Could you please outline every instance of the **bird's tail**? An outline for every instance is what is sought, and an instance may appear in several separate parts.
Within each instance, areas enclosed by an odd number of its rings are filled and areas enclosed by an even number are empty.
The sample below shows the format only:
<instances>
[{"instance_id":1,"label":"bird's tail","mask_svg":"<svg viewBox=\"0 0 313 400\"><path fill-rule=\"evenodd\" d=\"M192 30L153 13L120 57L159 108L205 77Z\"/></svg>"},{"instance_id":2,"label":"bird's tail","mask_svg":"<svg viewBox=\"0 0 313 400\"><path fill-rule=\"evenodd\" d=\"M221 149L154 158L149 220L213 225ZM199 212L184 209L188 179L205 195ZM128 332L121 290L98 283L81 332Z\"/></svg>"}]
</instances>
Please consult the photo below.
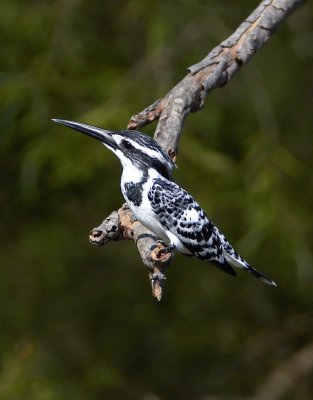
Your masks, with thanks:
<instances>
[{"instance_id":1,"label":"bird's tail","mask_svg":"<svg viewBox=\"0 0 313 400\"><path fill-rule=\"evenodd\" d=\"M264 274L252 267L243 259L232 249L233 250L233 254L229 254L225 249L224 252L224 257L226 261L229 265L233 267L242 268L246 270L259 279L265 283L272 286L277 286L277 284L270 278Z\"/></svg>"}]
</instances>

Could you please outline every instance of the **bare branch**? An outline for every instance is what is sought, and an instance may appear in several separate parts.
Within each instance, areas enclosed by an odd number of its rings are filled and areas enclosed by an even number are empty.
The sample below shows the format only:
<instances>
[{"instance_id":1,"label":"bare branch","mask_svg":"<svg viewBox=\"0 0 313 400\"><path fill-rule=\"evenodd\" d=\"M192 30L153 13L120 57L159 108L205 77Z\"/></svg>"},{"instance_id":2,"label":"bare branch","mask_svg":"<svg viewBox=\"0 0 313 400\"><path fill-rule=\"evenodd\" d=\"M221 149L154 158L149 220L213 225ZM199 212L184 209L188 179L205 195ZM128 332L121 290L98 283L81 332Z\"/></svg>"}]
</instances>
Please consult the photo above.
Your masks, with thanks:
<instances>
[{"instance_id":1,"label":"bare branch","mask_svg":"<svg viewBox=\"0 0 313 400\"><path fill-rule=\"evenodd\" d=\"M91 243L97 246L103 245L110 241L126 239L126 240L133 239L137 246L141 259L148 269L152 287L152 295L161 301L162 293L163 283L166 278L164 274L170 264L173 253L169 251L162 243L156 242L158 238L150 231L148 230L135 219L133 217L127 205L125 203L118 211L114 211L97 227L90 232L89 239Z\"/></svg>"},{"instance_id":2,"label":"bare branch","mask_svg":"<svg viewBox=\"0 0 313 400\"><path fill-rule=\"evenodd\" d=\"M183 80L176 85L163 99L158 100L141 112L132 116L128 125L128 129L137 129L154 121L159 120L154 137L175 161L177 155L180 136L184 121L189 113L197 111L202 108L210 91L229 82L242 66L246 64L256 52L264 46L276 29L286 17L302 4L304 0L263 0L260 4L229 38L216 47L200 62L188 68L188 73ZM90 242L96 245L102 245L111 240L128 239L135 240L141 257L144 263L148 268L152 287L153 296L160 300L162 295L162 288L165 277L163 272L168 268L173 254L169 252L160 243L156 243L156 236L137 221L133 219L128 209L124 206L106 218L101 225L93 230L90 235Z\"/></svg>"},{"instance_id":3,"label":"bare branch","mask_svg":"<svg viewBox=\"0 0 313 400\"><path fill-rule=\"evenodd\" d=\"M138 129L158 119L160 116L163 110L163 102L160 98L154 102L154 103L138 114L135 115L131 117L130 121L128 124L128 129Z\"/></svg>"},{"instance_id":4,"label":"bare branch","mask_svg":"<svg viewBox=\"0 0 313 400\"><path fill-rule=\"evenodd\" d=\"M153 121L160 119L155 134L155 139L173 156L177 154L179 140L184 121L187 115L202 108L209 92L228 83L239 70L244 65L250 60L253 55L265 45L271 36L284 19L303 3L303 0L264 0L237 29L232 35L215 48L200 62L188 68L189 73L162 99L152 105L140 113L132 117L128 128L136 129Z\"/></svg>"}]
</instances>

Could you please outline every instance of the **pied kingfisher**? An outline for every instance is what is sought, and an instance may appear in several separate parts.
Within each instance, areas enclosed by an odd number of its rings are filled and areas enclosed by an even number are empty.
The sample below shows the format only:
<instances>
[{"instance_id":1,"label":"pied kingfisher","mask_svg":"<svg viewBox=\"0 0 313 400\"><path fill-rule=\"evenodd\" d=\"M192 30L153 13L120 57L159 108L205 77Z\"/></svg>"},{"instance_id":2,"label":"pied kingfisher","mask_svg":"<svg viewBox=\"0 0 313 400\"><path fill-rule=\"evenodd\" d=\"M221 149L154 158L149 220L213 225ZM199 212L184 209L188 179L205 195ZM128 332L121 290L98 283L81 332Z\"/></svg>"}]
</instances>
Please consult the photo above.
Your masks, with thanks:
<instances>
[{"instance_id":1,"label":"pied kingfisher","mask_svg":"<svg viewBox=\"0 0 313 400\"><path fill-rule=\"evenodd\" d=\"M147 228L156 234L158 238L165 242L171 250L175 248L184 255L195 256L202 260L210 262L225 272L231 275L236 275L233 267L242 268L269 285L277 286L274 281L249 265L233 248L225 237L219 230L208 218L203 210L190 194L173 181L171 177L175 164L172 160L155 140L137 131L130 130L110 131L81 123L57 119L53 119L54 122L60 123L96 139L100 141L118 157L122 165L123 169L121 180L121 191L133 215Z\"/></svg>"}]
</instances>

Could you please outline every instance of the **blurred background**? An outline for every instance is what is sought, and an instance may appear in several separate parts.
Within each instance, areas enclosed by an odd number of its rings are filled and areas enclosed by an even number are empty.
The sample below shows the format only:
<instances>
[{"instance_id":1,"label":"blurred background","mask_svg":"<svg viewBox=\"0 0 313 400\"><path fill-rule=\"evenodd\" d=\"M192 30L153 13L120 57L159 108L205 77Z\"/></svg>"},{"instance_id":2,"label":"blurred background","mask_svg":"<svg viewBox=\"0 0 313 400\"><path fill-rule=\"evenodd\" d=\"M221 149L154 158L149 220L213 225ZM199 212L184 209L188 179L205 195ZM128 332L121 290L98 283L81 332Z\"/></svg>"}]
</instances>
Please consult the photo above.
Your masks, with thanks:
<instances>
[{"instance_id":1,"label":"blurred background","mask_svg":"<svg viewBox=\"0 0 313 400\"><path fill-rule=\"evenodd\" d=\"M118 242L97 249L88 243L88 232L123 202L119 187L120 167L114 156L97 142L51 122L51 118L71 119L111 129L124 129L130 117L167 93L186 73L186 68L199 61L215 46L227 37L257 5L259 1L193 0L138 0L106 2L95 0L31 1L1 0L0 111L0 205L1 213L0 292L0 400L197 399L305 399L313 399L313 257L312 252L313 144L312 138L313 110L313 5L308 2L286 20L267 45L227 86L211 93L203 110L189 116L184 129L175 179L191 192L242 255L254 266L272 277L279 284L275 290L243 272L234 279L203 262L177 255L167 275L165 293L160 303L153 299L147 273L132 242ZM151 136L156 125L142 129Z\"/></svg>"}]
</instances>

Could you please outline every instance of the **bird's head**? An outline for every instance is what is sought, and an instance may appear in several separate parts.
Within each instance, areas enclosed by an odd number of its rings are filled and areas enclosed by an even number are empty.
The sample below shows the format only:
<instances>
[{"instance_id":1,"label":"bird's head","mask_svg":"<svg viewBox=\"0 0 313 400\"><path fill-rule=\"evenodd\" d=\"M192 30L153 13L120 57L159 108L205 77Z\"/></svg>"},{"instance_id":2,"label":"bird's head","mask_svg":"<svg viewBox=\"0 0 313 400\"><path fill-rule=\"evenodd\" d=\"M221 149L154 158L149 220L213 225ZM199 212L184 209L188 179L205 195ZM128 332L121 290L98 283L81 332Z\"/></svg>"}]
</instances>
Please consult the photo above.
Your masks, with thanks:
<instances>
[{"instance_id":1,"label":"bird's head","mask_svg":"<svg viewBox=\"0 0 313 400\"><path fill-rule=\"evenodd\" d=\"M142 170L151 168L155 169L158 173L169 179L176 165L156 141L149 137L137 131L131 130L110 131L86 124L70 121L58 119L53 119L54 122L62 124L82 133L92 137L100 141L109 149L116 154L124 168L132 166Z\"/></svg>"}]
</instances>

